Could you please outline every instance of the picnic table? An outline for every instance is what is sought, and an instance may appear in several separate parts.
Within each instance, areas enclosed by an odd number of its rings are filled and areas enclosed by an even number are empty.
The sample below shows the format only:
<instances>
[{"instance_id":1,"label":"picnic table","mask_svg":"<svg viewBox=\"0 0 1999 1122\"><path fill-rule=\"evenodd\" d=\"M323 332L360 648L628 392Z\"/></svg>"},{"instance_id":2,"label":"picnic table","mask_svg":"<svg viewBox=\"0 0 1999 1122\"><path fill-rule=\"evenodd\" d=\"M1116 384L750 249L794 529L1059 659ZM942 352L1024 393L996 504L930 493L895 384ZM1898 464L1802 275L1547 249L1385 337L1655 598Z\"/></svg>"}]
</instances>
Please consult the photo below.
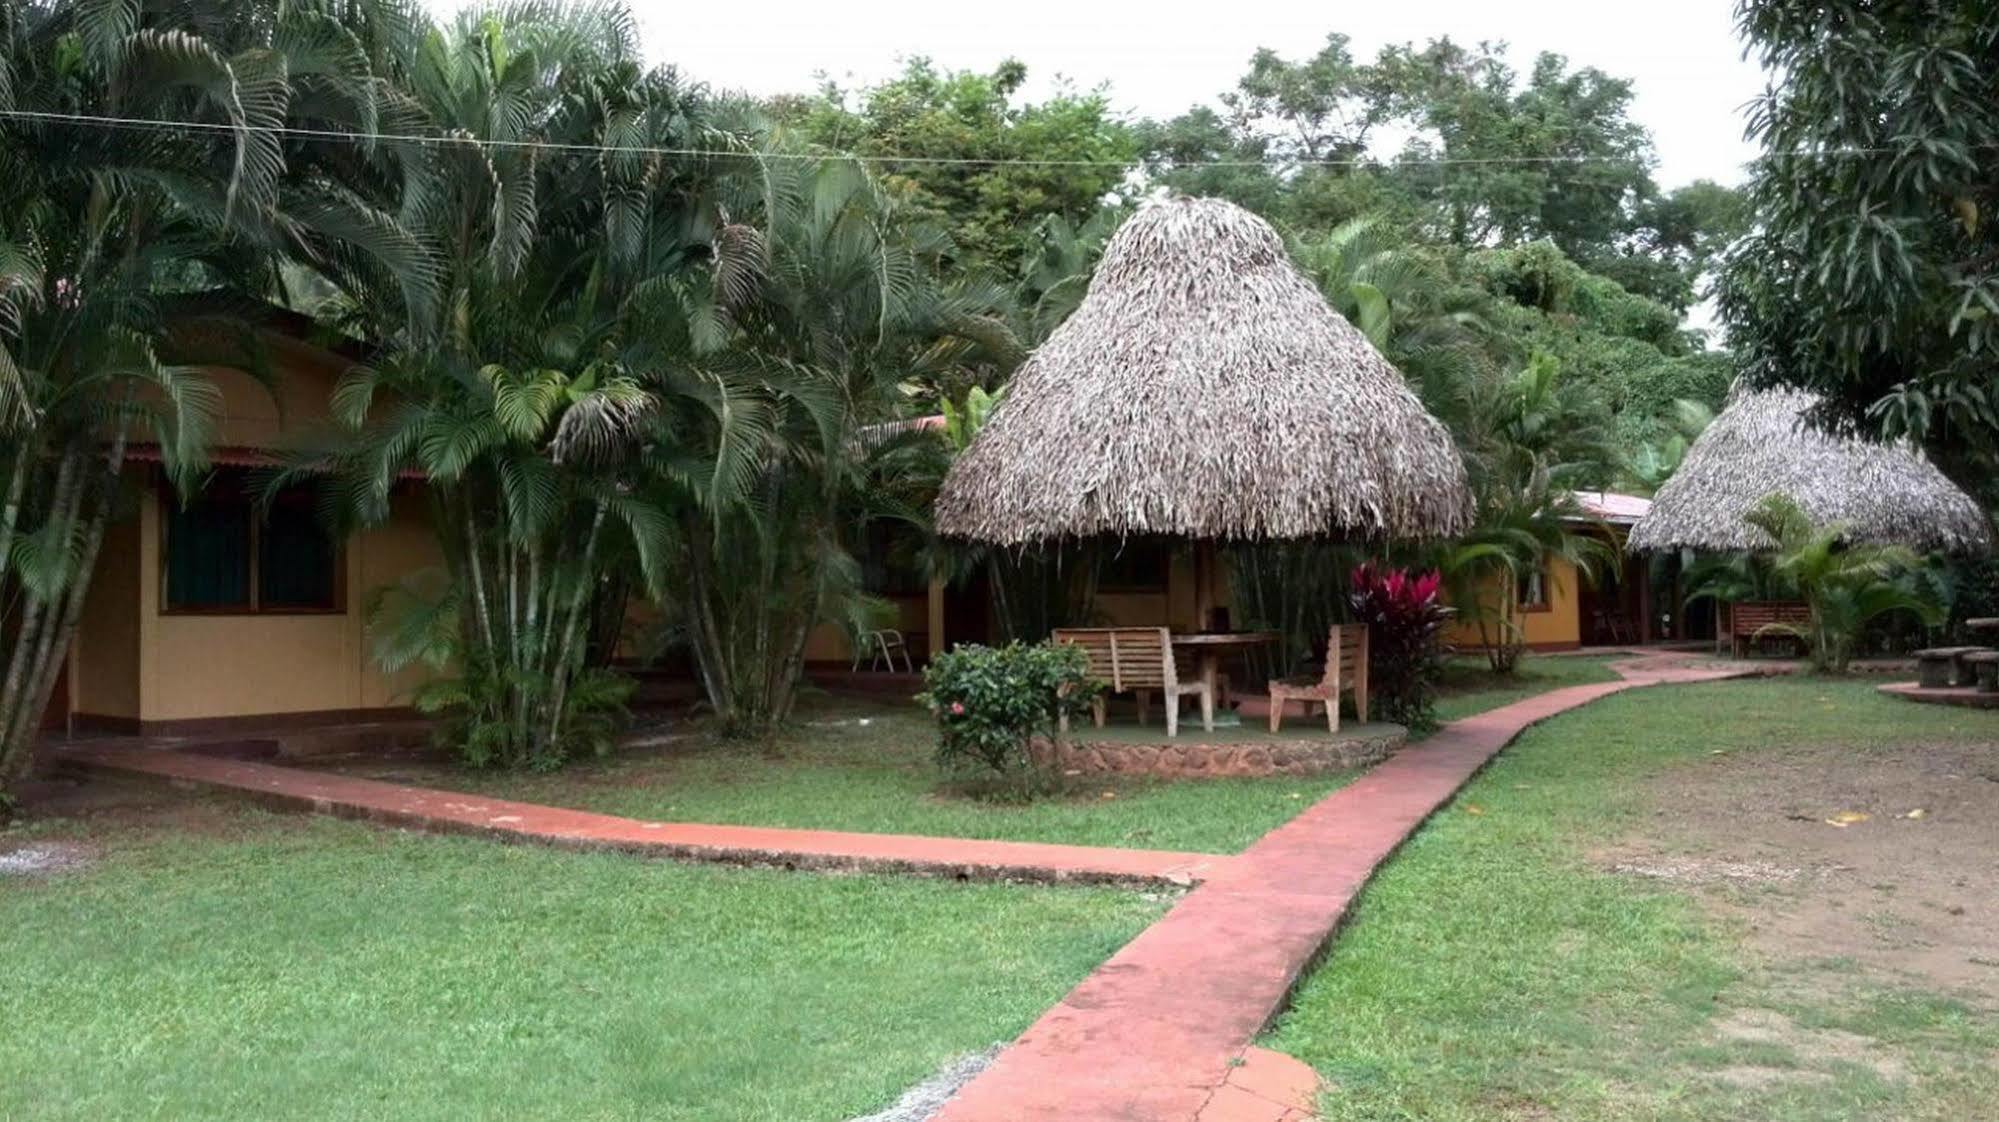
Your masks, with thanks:
<instances>
[{"instance_id":1,"label":"picnic table","mask_svg":"<svg viewBox=\"0 0 1999 1122\"><path fill-rule=\"evenodd\" d=\"M1198 657L1200 677L1213 697L1219 697L1219 670L1222 659L1228 655L1260 646L1276 644L1282 641L1282 633L1274 631L1243 631L1239 632L1210 632L1176 633L1171 636L1171 643L1177 649Z\"/></svg>"},{"instance_id":2,"label":"picnic table","mask_svg":"<svg viewBox=\"0 0 1999 1122\"><path fill-rule=\"evenodd\" d=\"M1969 631L1982 632L1999 633L1999 617L1981 617L1966 619L1965 626Z\"/></svg>"}]
</instances>

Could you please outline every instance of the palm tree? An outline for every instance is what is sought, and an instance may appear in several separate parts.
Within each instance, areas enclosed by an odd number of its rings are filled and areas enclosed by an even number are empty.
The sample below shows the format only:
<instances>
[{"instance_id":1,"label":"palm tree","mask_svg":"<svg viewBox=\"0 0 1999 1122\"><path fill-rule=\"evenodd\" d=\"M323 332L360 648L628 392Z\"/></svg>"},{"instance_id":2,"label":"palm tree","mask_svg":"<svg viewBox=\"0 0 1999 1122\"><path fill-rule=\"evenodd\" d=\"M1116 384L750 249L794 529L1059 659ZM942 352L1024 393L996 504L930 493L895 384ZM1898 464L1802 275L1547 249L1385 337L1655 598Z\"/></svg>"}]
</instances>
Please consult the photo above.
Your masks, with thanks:
<instances>
[{"instance_id":1,"label":"palm tree","mask_svg":"<svg viewBox=\"0 0 1999 1122\"><path fill-rule=\"evenodd\" d=\"M1302 270L1314 280L1331 305L1350 321L1408 378L1428 409L1458 433L1469 424L1476 390L1497 376L1500 344L1484 312L1491 298L1471 287L1453 283L1446 263L1428 251L1413 248L1381 216L1361 216L1312 239L1293 238L1290 251Z\"/></svg>"},{"instance_id":2,"label":"palm tree","mask_svg":"<svg viewBox=\"0 0 1999 1122\"><path fill-rule=\"evenodd\" d=\"M1601 485L1616 457L1605 412L1599 403L1561 383L1555 359L1538 354L1513 376L1477 388L1467 430L1460 433L1475 493L1477 521L1473 531L1446 548L1434 563L1444 576L1453 606L1478 628L1489 663L1495 672L1511 673L1524 650L1525 634L1520 605L1521 585L1546 571L1549 560L1562 559L1587 581L1615 556L1602 535L1578 530L1589 521L1573 496L1576 489Z\"/></svg>"},{"instance_id":3,"label":"palm tree","mask_svg":"<svg viewBox=\"0 0 1999 1122\"><path fill-rule=\"evenodd\" d=\"M157 440L170 477L185 490L200 483L219 395L201 364L255 365L255 357L212 340L235 337L227 307L274 291L278 257L312 235L332 213L281 207L311 158L276 131L291 123L372 103L362 38L336 20L336 8L363 24L376 5L298 3L252 10L218 0L108 4L38 2L0 7L0 167L0 432L8 453L0 475L0 633L8 637L0 683L0 789L23 768L81 613L104 530L117 504L127 448L132 439ZM79 118L194 122L196 127L105 127Z\"/></svg>"},{"instance_id":4,"label":"palm tree","mask_svg":"<svg viewBox=\"0 0 1999 1122\"><path fill-rule=\"evenodd\" d=\"M680 511L685 585L678 607L711 703L728 730L758 736L790 715L811 631L828 622L858 628L874 606L859 585L858 536L873 517L919 520L921 481L936 472L934 434L891 426L924 399L944 368L974 355L991 359L982 336L994 325L935 279L950 246L941 229L909 214L902 202L854 160L782 158L760 164L757 223L734 236L756 249L750 281L724 296L716 315L726 335L697 357L698 376L678 380L661 429L663 447L694 450L690 468L663 477Z\"/></svg>"},{"instance_id":5,"label":"palm tree","mask_svg":"<svg viewBox=\"0 0 1999 1122\"><path fill-rule=\"evenodd\" d=\"M1678 469L1693 443L1715 418L1715 411L1705 403L1678 398L1673 404L1669 430L1663 437L1640 446L1624 466L1624 473L1631 484L1648 494L1657 491Z\"/></svg>"},{"instance_id":6,"label":"palm tree","mask_svg":"<svg viewBox=\"0 0 1999 1122\"><path fill-rule=\"evenodd\" d=\"M1869 622L1888 614L1908 611L1930 627L1942 622L1943 611L1921 583L1897 579L1920 570L1923 562L1913 551L1897 545L1849 541L1843 524L1817 525L1796 501L1780 493L1766 497L1745 519L1777 543L1769 562L1773 574L1798 589L1810 609L1808 626L1772 625L1772 629L1798 635L1806 644L1815 669L1844 673Z\"/></svg>"},{"instance_id":7,"label":"palm tree","mask_svg":"<svg viewBox=\"0 0 1999 1122\"><path fill-rule=\"evenodd\" d=\"M682 288L728 282L727 270L706 269L721 228L702 164L667 160L650 150L687 147L704 125L704 101L663 74L641 73L628 15L619 7L527 8L468 11L447 29L417 26L382 51L399 135L429 138L350 152L341 174L354 227L423 264L414 286L389 254L354 252L355 238L327 239L317 272L338 294L327 309L375 342L378 358L349 372L334 394L341 430L299 452L297 473L331 471L346 519L366 524L387 518L390 491L407 472L425 477L447 579L401 588L377 605L378 656L392 668L418 659L457 673L432 679L415 697L421 707L448 717L440 735L475 765L550 766L579 751L607 748L610 719L629 690L622 678L586 665L584 634L600 612L610 557L632 558L646 587L663 590L671 524L639 491L670 365L664 370L649 312Z\"/></svg>"}]
</instances>

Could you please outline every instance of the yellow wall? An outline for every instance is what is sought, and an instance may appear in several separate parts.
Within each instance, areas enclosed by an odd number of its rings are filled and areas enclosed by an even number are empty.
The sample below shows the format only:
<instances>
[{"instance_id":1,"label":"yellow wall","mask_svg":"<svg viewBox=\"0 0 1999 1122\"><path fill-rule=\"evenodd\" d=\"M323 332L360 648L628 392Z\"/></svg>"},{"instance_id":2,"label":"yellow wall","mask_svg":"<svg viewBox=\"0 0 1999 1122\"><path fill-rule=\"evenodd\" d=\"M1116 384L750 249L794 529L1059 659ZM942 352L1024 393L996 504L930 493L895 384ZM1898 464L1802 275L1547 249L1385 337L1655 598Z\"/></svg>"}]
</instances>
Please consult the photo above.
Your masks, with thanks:
<instances>
[{"instance_id":1,"label":"yellow wall","mask_svg":"<svg viewBox=\"0 0 1999 1122\"><path fill-rule=\"evenodd\" d=\"M141 719L153 721L370 708L404 704L408 688L421 678L420 668L390 679L374 663L365 626L367 607L376 590L418 570L442 564L420 495L397 496L390 523L351 537L345 545L345 607L338 613L283 615L186 615L161 613L161 501L150 490L142 504L138 617Z\"/></svg>"},{"instance_id":2,"label":"yellow wall","mask_svg":"<svg viewBox=\"0 0 1999 1122\"><path fill-rule=\"evenodd\" d=\"M390 678L374 665L364 622L375 591L415 572L442 564L422 493L413 489L393 496L390 522L352 537L344 547L344 607L334 614L162 614L162 538L164 498L151 465L133 465L129 488L138 498L136 514L108 530L72 655L72 711L91 716L160 721L373 708L406 704L408 689L422 678L421 667ZM345 360L294 341L267 336L278 371L274 394L247 376L231 370L212 371L224 402L215 442L219 448L280 448L291 433L324 421L331 389Z\"/></svg>"},{"instance_id":3,"label":"yellow wall","mask_svg":"<svg viewBox=\"0 0 1999 1122\"><path fill-rule=\"evenodd\" d=\"M1544 582L1548 596L1548 610L1522 612L1520 618L1528 647L1556 649L1579 645L1581 635L1578 573L1572 564L1561 558L1548 558L1544 572ZM1479 630L1474 620L1460 617L1447 632L1446 641L1457 647L1472 648L1481 645Z\"/></svg>"},{"instance_id":4,"label":"yellow wall","mask_svg":"<svg viewBox=\"0 0 1999 1122\"><path fill-rule=\"evenodd\" d=\"M107 527L70 654L71 711L127 719L138 719L141 713L140 652L138 618L141 593L140 532L137 518L129 518Z\"/></svg>"}]
</instances>

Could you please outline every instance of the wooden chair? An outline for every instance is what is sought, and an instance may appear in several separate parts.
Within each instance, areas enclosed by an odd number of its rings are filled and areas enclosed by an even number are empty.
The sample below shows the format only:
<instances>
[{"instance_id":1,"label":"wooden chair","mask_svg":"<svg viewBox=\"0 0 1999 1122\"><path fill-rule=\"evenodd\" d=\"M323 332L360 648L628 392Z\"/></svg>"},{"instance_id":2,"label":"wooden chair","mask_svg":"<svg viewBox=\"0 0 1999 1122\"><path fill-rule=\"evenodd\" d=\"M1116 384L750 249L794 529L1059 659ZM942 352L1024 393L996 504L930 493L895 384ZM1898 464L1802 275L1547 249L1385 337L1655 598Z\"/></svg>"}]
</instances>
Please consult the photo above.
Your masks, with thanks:
<instances>
[{"instance_id":1,"label":"wooden chair","mask_svg":"<svg viewBox=\"0 0 1999 1122\"><path fill-rule=\"evenodd\" d=\"M1356 714L1364 724L1368 719L1368 632L1365 624L1334 625L1329 635L1325 670L1318 679L1298 678L1274 680L1269 683L1269 726L1272 733L1280 731L1285 704L1293 699L1305 702L1308 714L1312 703L1324 705L1329 732L1339 731L1339 696L1343 691L1353 694Z\"/></svg>"},{"instance_id":2,"label":"wooden chair","mask_svg":"<svg viewBox=\"0 0 1999 1122\"><path fill-rule=\"evenodd\" d=\"M1182 682L1176 668L1170 636L1166 628L1111 628L1107 629L1055 629L1052 641L1082 647L1090 660L1089 676L1105 683L1109 692L1131 692L1137 696L1140 724L1145 724L1151 692L1157 690L1164 700L1167 736L1177 736L1180 702L1183 696L1196 695L1200 698L1203 729L1213 729L1214 697L1201 679ZM1093 704L1094 724L1103 728L1106 718L1104 698L1100 695ZM1067 732L1066 716L1061 731Z\"/></svg>"}]
</instances>

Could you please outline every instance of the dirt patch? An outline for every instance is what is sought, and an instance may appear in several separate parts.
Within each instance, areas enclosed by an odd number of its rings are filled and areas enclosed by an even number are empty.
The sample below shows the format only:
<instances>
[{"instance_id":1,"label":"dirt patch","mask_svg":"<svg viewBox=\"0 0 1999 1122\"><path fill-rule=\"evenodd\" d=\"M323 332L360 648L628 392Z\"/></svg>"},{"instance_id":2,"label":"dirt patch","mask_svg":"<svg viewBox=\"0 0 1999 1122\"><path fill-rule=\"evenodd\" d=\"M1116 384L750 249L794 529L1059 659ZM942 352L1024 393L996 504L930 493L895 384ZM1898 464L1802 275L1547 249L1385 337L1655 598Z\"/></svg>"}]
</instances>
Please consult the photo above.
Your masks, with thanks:
<instances>
[{"instance_id":1,"label":"dirt patch","mask_svg":"<svg viewBox=\"0 0 1999 1122\"><path fill-rule=\"evenodd\" d=\"M13 826L40 843L78 832L118 839L115 845L138 844L158 832L220 837L239 837L257 820L241 797L185 789L151 778L93 774L88 777L38 780L22 789L18 818ZM0 851L11 843L5 835L0 835ZM28 845L28 837L14 844Z\"/></svg>"},{"instance_id":2,"label":"dirt patch","mask_svg":"<svg viewBox=\"0 0 1999 1122\"><path fill-rule=\"evenodd\" d=\"M1684 885L1746 928L1752 944L1778 961L1834 962L1854 966L1866 974L1948 992L1979 1005L1999 1006L1999 767L1999 745L1917 745L1884 750L1837 747L1770 747L1673 770L1648 784L1654 819L1637 837L1598 858L1607 870Z\"/></svg>"},{"instance_id":3,"label":"dirt patch","mask_svg":"<svg viewBox=\"0 0 1999 1122\"><path fill-rule=\"evenodd\" d=\"M1722 1041L1784 1049L1811 1069L1753 1065L1739 1065L1716 1070L1715 1077L1738 1086L1763 1086L1790 1081L1823 1081L1831 1078L1822 1068L1837 1064L1852 1064L1867 1068L1883 1079L1897 1081L1908 1077L1907 1063L1897 1051L1868 1036L1837 1029L1812 1029L1797 1024L1785 1015L1769 1009L1747 1008L1738 1010L1714 1024L1715 1033Z\"/></svg>"}]
</instances>

